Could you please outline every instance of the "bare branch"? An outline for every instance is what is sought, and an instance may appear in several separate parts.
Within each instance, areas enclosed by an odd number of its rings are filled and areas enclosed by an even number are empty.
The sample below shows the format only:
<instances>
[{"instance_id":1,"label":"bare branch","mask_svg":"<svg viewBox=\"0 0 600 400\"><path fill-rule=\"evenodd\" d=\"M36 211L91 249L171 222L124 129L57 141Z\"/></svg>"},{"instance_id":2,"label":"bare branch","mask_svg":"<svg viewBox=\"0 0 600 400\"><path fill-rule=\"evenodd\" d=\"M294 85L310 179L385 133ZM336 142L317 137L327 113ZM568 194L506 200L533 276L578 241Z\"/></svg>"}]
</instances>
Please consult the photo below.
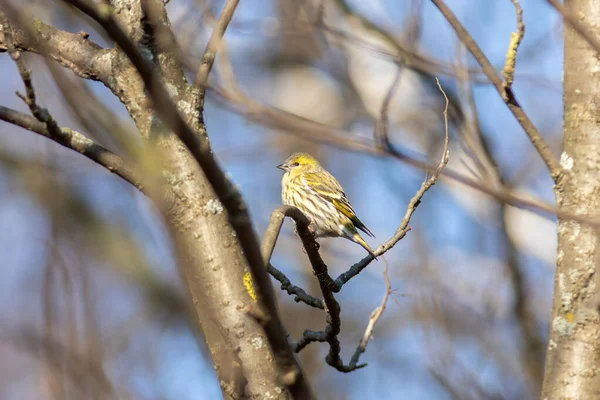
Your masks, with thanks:
<instances>
[{"instance_id":1,"label":"bare branch","mask_svg":"<svg viewBox=\"0 0 600 400\"><path fill-rule=\"evenodd\" d=\"M431 0L440 11L455 31L457 35L482 68L487 78L491 81L509 109L528 136L530 140L544 162L554 182L558 182L562 170L557 160L538 130L521 107L516 98L511 88L504 85L502 80L497 74L493 66L479 47L472 37L448 7L443 0Z\"/></svg>"},{"instance_id":2,"label":"bare branch","mask_svg":"<svg viewBox=\"0 0 600 400\"><path fill-rule=\"evenodd\" d=\"M517 23L517 30L511 34L509 45L505 58L505 64L502 73L504 80L504 85L506 94L510 90L511 90L514 78L516 60L518 48L524 35L525 30L525 26L523 22L523 11L518 0L511 0L516 9ZM504 101L508 101L507 97Z\"/></svg>"},{"instance_id":3,"label":"bare branch","mask_svg":"<svg viewBox=\"0 0 600 400\"><path fill-rule=\"evenodd\" d=\"M196 79L194 83L194 87L199 88L205 88L208 80L208 76L211 70L217 54L220 49L224 34L232 18L239 1L240 0L227 0L227 1L219 17L218 18L208 42L200 65L197 72Z\"/></svg>"},{"instance_id":4,"label":"bare branch","mask_svg":"<svg viewBox=\"0 0 600 400\"><path fill-rule=\"evenodd\" d=\"M110 74L111 57L109 49L104 49L88 39L88 35L83 33L72 33L57 29L44 23L40 19L35 19L27 24L28 29L21 29L16 26L12 26L12 44L18 50L31 52L39 54L46 54L61 65L71 70L80 77L87 79L105 81ZM3 26L0 26L0 52L8 51L7 40ZM5 7L7 13L10 7Z\"/></svg>"},{"instance_id":5,"label":"bare branch","mask_svg":"<svg viewBox=\"0 0 600 400\"><path fill-rule=\"evenodd\" d=\"M310 398L312 395L287 341L287 335L278 315L272 286L264 265L257 238L253 230L246 206L240 194L229 180L216 162L207 139L199 137L183 119L168 94L159 77L134 44L127 36L113 18L111 7L97 7L81 0L65 0L98 22L129 58L139 73L154 104L154 108L165 123L179 138L188 149L203 171L221 203L228 213L232 225L249 266L251 275L256 286L258 304L269 312L260 311L269 317L265 325L265 333L274 353L282 357L280 376L293 395Z\"/></svg>"},{"instance_id":6,"label":"bare branch","mask_svg":"<svg viewBox=\"0 0 600 400\"><path fill-rule=\"evenodd\" d=\"M392 83L385 97L380 110L380 116L375 125L375 138L377 143L385 149L389 148L390 144L388 136L388 113L389 105L393 96L393 95L399 84L402 76L403 66L399 64L397 66L397 70Z\"/></svg>"},{"instance_id":7,"label":"bare branch","mask_svg":"<svg viewBox=\"0 0 600 400\"><path fill-rule=\"evenodd\" d=\"M446 100L446 104L444 112L445 128L445 137L444 146L441 159L433 175L424 181L420 188L410 201L404 216L399 226L393 236L383 244L379 246L374 250L374 254L378 256L383 254L393 247L407 234L410 229L409 224L411 218L425 193L430 187L434 185L443 170L447 164L449 159L448 146L449 142L448 119L447 112L449 101L438 80L437 79L438 86L443 95ZM373 256L368 255L357 263L352 266L347 272L341 274L336 280L337 285L342 286L353 277L358 274L373 260Z\"/></svg>"},{"instance_id":8,"label":"bare branch","mask_svg":"<svg viewBox=\"0 0 600 400\"><path fill-rule=\"evenodd\" d=\"M416 168L424 170L435 170L437 166L424 160L413 153L395 148L383 149L374 142L367 140L352 133L334 128L327 125L306 119L272 106L265 105L246 96L239 97L240 93L234 94L217 85L211 85L211 93L215 95L215 99L221 101L234 111L243 115L250 120L314 142L325 144L352 151L364 153L376 156L385 156L393 158ZM549 216L557 216L561 218L600 228L600 218L596 215L581 215L561 209L535 198L521 194L505 186L497 186L487 182L482 182L451 169L444 168L443 177L465 185L488 195L499 201L533 212L545 218Z\"/></svg>"},{"instance_id":9,"label":"bare branch","mask_svg":"<svg viewBox=\"0 0 600 400\"><path fill-rule=\"evenodd\" d=\"M596 52L600 53L600 37L593 33L590 27L583 23L581 19L577 17L569 10L559 2L556 0L546 0L556 11L562 15L564 21L568 23L584 40L588 42Z\"/></svg>"},{"instance_id":10,"label":"bare branch","mask_svg":"<svg viewBox=\"0 0 600 400\"><path fill-rule=\"evenodd\" d=\"M281 206L272 213L271 220L263 241L262 248L263 259L266 261L270 260L284 217L290 217L295 221L298 233L317 279L331 291L336 293L340 291L341 287L336 284L328 275L327 268L318 251L320 248L313 235L308 228L310 223L307 217L298 209L292 206Z\"/></svg>"},{"instance_id":11,"label":"bare branch","mask_svg":"<svg viewBox=\"0 0 600 400\"><path fill-rule=\"evenodd\" d=\"M265 265L267 265L268 271L271 275L281 283L281 289L286 290L288 294L295 294L295 301L301 301L309 305L317 308L324 309L323 301L307 294L302 288L292 285L289 279L280 271L270 264L270 260L284 220L286 216L297 218L299 222L309 224L305 217L297 208L286 206L281 206L271 214L269 225L263 238L261 247L261 251ZM308 248L318 253L312 257L320 257L315 245L306 244Z\"/></svg>"},{"instance_id":12,"label":"bare branch","mask_svg":"<svg viewBox=\"0 0 600 400\"><path fill-rule=\"evenodd\" d=\"M267 268L270 275L272 276L281 283L280 290L285 290L288 294L296 296L293 298L297 302L302 302L310 306L324 310L324 304L322 300L308 294L307 294L305 290L300 287L293 285L287 276L280 271L269 263Z\"/></svg>"},{"instance_id":13,"label":"bare branch","mask_svg":"<svg viewBox=\"0 0 600 400\"><path fill-rule=\"evenodd\" d=\"M314 273L319 283L323 297L323 301L327 315L327 324L324 331L304 331L302 338L292 346L294 352L299 352L311 342L328 342L330 347L326 362L333 367L342 372L350 372L365 365L352 367L345 365L340 356L341 347L338 337L341 329L340 306L333 295L340 290L342 286L337 286L328 273L327 267L322 260L318 251L318 245L309 229L310 220L298 209L291 206L282 206L272 214L271 223L263 241L262 251L265 261L270 258L280 229L285 216L292 218L296 224L297 230L310 261Z\"/></svg>"},{"instance_id":14,"label":"bare branch","mask_svg":"<svg viewBox=\"0 0 600 400\"><path fill-rule=\"evenodd\" d=\"M118 156L87 138L80 133L66 128L60 128L48 111L37 104L31 77L31 71L27 69L18 50L14 46L12 30L4 14L0 11L0 20L7 49L11 57L15 61L25 87L25 95L18 94L27 104L35 118L30 117L17 111L0 106L0 119L40 134L64 146L82 154L116 174L143 192L141 182L131 168Z\"/></svg>"},{"instance_id":15,"label":"bare branch","mask_svg":"<svg viewBox=\"0 0 600 400\"><path fill-rule=\"evenodd\" d=\"M373 331L378 321L381 317L386 308L387 302L392 291L391 284L389 279L388 270L389 267L387 262L384 257L385 267L384 274L385 292L382 300L379 306L375 308L370 317L366 328L362 338L350 361L350 365L357 365L360 355L366 351L367 344L372 337Z\"/></svg>"},{"instance_id":16,"label":"bare branch","mask_svg":"<svg viewBox=\"0 0 600 400\"><path fill-rule=\"evenodd\" d=\"M39 121L35 118L14 110L0 106L0 119L39 134L50 139L63 146L79 153L105 168L134 186L143 193L144 189L139 178L132 168L120 157L78 132L67 128L59 127L61 135L53 135L48 129L45 123Z\"/></svg>"}]
</instances>

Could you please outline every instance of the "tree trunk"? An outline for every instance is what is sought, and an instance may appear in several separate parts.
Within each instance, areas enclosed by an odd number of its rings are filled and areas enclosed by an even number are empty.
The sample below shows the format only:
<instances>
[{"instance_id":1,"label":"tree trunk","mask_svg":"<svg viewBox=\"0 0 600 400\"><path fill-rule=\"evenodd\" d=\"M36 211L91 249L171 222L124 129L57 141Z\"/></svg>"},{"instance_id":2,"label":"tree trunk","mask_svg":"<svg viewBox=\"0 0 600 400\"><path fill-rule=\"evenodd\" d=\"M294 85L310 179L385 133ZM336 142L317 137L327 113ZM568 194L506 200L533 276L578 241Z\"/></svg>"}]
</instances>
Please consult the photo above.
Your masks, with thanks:
<instances>
[{"instance_id":1,"label":"tree trunk","mask_svg":"<svg viewBox=\"0 0 600 400\"><path fill-rule=\"evenodd\" d=\"M600 324L595 273L599 249L599 235L593 228L571 221L558 219L558 250L554 289L554 297L550 323L550 338L548 347L542 395L542 399L600 399ZM561 209L578 214L597 215L600 209L600 62L596 53L573 29L566 25L564 32L564 151L561 157L562 176L555 188L556 202ZM592 26L600 24L600 3L596 0L565 0L565 5L572 13Z\"/></svg>"},{"instance_id":2,"label":"tree trunk","mask_svg":"<svg viewBox=\"0 0 600 400\"><path fill-rule=\"evenodd\" d=\"M160 155L160 161L144 159L144 163L162 163L162 174L171 191L166 209L162 210L179 247L178 255L185 254L187 258L178 260L183 270L214 366L225 399L290 399L290 392L280 378L281 368L266 336L264 327L248 312L254 301L248 289L249 267L228 215L199 165L177 136L161 123L152 109L148 107L146 90L139 74L123 53L115 48L111 67L111 79L104 82L123 103L149 147L150 154ZM165 53L156 58L166 85L181 114L197 134L208 140L202 116L198 110L199 93L186 83L180 64L174 58L175 54ZM121 0L118 4L129 11L116 13L132 38L142 40L144 28L141 20L141 9L139 0ZM171 30L164 9L159 23ZM298 373L297 382L303 379L302 373ZM304 398L311 398L311 393L306 393ZM155 146L160 151L152 153Z\"/></svg>"}]
</instances>

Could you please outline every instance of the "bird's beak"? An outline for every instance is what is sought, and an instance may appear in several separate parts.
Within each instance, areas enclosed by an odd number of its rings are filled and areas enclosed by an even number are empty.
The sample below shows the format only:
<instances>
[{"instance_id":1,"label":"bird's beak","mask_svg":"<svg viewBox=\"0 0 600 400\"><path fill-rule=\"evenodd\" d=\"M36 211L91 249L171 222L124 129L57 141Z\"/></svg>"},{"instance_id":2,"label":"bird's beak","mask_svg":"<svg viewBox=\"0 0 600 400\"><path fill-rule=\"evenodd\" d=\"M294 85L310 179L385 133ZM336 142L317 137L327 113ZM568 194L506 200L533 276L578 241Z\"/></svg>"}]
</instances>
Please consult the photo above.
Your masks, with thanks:
<instances>
[{"instance_id":1,"label":"bird's beak","mask_svg":"<svg viewBox=\"0 0 600 400\"><path fill-rule=\"evenodd\" d=\"M286 170L286 166L285 163L283 163L279 165L275 168L277 168L284 171Z\"/></svg>"}]
</instances>

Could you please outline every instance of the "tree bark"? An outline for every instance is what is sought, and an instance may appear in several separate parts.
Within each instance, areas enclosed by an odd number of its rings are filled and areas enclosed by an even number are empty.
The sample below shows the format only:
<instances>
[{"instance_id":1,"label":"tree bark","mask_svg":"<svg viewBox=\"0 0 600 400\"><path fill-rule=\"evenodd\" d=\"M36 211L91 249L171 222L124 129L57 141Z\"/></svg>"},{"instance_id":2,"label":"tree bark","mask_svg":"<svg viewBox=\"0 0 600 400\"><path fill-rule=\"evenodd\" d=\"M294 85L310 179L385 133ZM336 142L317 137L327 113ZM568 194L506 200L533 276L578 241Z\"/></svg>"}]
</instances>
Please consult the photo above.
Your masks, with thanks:
<instances>
[{"instance_id":1,"label":"tree bark","mask_svg":"<svg viewBox=\"0 0 600 400\"><path fill-rule=\"evenodd\" d=\"M179 261L183 268L204 335L213 360L224 398L279 399L289 399L289 393L286 387L279 379L278 361L270 347L263 328L247 311L253 302L244 283L249 268L227 214L198 164L176 135L166 129L150 109L137 107L146 101L144 87L138 74L128 61L123 60L124 68L115 76L116 90L135 122L143 137L156 145L162 158L163 174L174 195L166 216L177 237L176 242L186 249L181 253L188 255L188 259ZM179 111L199 135L207 135L196 109L186 102L192 89L182 80L167 80L166 84L170 85L174 102L178 105ZM159 61L165 77L173 66ZM171 69L170 74L178 76Z\"/></svg>"},{"instance_id":2,"label":"tree bark","mask_svg":"<svg viewBox=\"0 0 600 400\"><path fill-rule=\"evenodd\" d=\"M558 250L554 289L554 297L550 323L550 334L542 393L542 399L556 399L567 400L600 398L600 325L596 279L596 269L600 248L599 233L591 227L570 220L558 219ZM597 215L600 210L600 90L600 62L596 53L573 29L566 25L564 31L564 149L561 159L562 174L555 188L556 203L561 209L583 215ZM595 26L600 23L600 3L596 0L565 0L565 5L573 14Z\"/></svg>"},{"instance_id":3,"label":"tree bark","mask_svg":"<svg viewBox=\"0 0 600 400\"><path fill-rule=\"evenodd\" d=\"M51 27L36 20L27 31L20 29L14 35L16 48L49 56L83 78L101 81L125 106L153 156L137 160L154 170L160 169L169 189L167 198L162 198L163 193L152 193L153 200L160 205L178 247L179 262L186 278L196 312L210 352L224 397L228 399L289 399L293 391L297 398L311 399L312 395L295 360L286 359L287 365L280 365L286 355L275 354L266 335L265 328L251 312L256 302L252 285L252 274L227 212L218 199L209 181L194 158L177 136L163 125L151 107L145 85L137 71L125 54L117 47L105 49L89 41L85 35L71 34ZM187 83L175 51L160 52L152 39L153 33L144 17L139 0L112 0L116 18L132 40L156 62L169 95L188 124L204 140L208 140L199 105L199 91ZM172 35L162 1L157 3L162 5L159 21L167 34ZM5 50L4 35L0 33L0 51Z\"/></svg>"}]
</instances>

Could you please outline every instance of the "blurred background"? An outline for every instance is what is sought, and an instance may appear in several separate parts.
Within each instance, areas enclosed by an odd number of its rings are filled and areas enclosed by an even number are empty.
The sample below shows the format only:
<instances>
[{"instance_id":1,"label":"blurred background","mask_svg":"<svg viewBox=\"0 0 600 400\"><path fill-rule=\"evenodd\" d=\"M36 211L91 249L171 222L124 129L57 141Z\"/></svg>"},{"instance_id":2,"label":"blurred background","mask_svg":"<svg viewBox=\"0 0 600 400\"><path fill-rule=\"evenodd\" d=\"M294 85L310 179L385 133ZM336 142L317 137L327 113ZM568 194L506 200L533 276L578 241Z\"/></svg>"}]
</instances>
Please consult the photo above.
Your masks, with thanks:
<instances>
[{"instance_id":1,"label":"blurred background","mask_svg":"<svg viewBox=\"0 0 600 400\"><path fill-rule=\"evenodd\" d=\"M417 0L243 0L226 33L226 49L219 55L211 79L205 116L214 152L248 202L257 234L263 235L271 212L280 205L280 171L274 168L294 151L309 151L340 181L360 218L377 237L368 242L374 247L392 236L426 172L391 158L371 156L352 149L350 143L371 141L388 94L388 138L395 150L437 164L444 136L444 100L433 79L438 76L450 99L450 168L487 185L501 184L553 204L552 183L545 168L521 128L433 4ZM213 400L221 396L213 366L186 313L185 295L164 225L149 201L133 187L85 158L31 132L0 121L0 399L43 399L58 385L68 399L93 398L94 386L110 383L116 398ZM362 359L369 367L345 375L324 363L327 345L311 343L299 356L316 393L323 399L535 399L540 386L551 301L556 243L555 220L501 204L481 192L442 178L424 197L411 222L411 232L386 255L394 294ZM523 107L558 156L562 146L562 35L560 21L551 9L538 0L521 0L527 30L518 55L514 89ZM101 84L79 79L69 71L50 66L38 55L23 55L33 73L39 104L49 109L60 125L79 130L118 154L141 145L134 127L121 103ZM500 72L509 40L517 22L511 1L447 0L448 4ZM385 289L382 276L385 263L380 259L347 284L337 297L342 309L342 357L347 363ZM224 1L173 0L166 6L191 78ZM272 261L295 283L316 296L319 288L291 223L286 222ZM112 46L98 28L57 2L27 1L27 15L74 33L84 29L97 44ZM324 313L299 303L277 289L282 319L294 340L306 329L323 329ZM365 256L363 248L342 239L321 239L321 253L334 277ZM29 112L14 92L24 90L14 63L5 52L0 57L0 105ZM297 115L278 122L250 102ZM348 143L322 144L329 132L348 139ZM320 124L299 129L290 128L308 120Z\"/></svg>"}]
</instances>

